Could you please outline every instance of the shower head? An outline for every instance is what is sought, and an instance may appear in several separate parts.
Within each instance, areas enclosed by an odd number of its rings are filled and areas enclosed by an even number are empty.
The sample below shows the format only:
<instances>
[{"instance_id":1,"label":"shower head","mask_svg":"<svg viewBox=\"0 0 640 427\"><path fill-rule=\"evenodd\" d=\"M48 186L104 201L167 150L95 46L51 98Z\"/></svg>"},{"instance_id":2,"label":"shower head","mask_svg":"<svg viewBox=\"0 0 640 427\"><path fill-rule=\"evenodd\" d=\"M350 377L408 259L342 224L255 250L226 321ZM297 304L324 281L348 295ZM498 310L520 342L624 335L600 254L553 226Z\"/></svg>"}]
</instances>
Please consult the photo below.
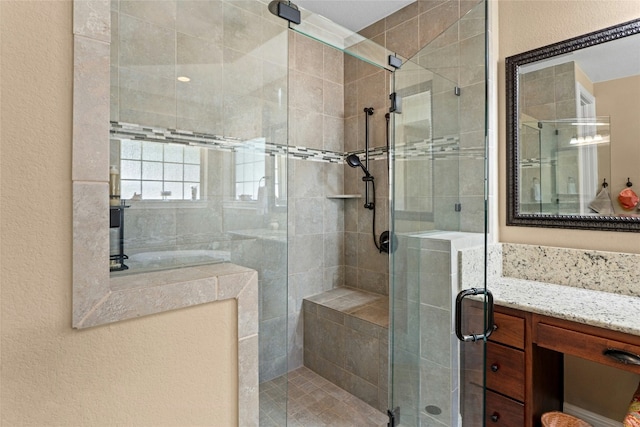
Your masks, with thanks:
<instances>
[{"instance_id":1,"label":"shower head","mask_svg":"<svg viewBox=\"0 0 640 427\"><path fill-rule=\"evenodd\" d=\"M346 159L347 164L351 167L355 168L356 167L361 167L367 177L371 177L371 175L369 172L362 163L358 156L355 154L350 154Z\"/></svg>"}]
</instances>

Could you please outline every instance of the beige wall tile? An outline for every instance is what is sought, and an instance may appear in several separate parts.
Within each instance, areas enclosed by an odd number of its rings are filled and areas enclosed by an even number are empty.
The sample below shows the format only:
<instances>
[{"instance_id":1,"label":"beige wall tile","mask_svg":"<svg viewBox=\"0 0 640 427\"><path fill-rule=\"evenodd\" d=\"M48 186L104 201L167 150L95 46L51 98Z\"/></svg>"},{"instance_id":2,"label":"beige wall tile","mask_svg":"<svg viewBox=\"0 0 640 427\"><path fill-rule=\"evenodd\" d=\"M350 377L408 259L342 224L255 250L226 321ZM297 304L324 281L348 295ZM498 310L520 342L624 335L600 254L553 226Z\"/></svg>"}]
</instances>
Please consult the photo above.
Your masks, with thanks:
<instances>
[{"instance_id":1,"label":"beige wall tile","mask_svg":"<svg viewBox=\"0 0 640 427\"><path fill-rule=\"evenodd\" d=\"M224 2L223 9L224 18L223 27L224 34L223 39L223 44L227 47L247 54L258 51L262 44L262 38L255 35L261 33L262 25L262 18L258 15L252 13L241 7L243 2Z\"/></svg>"},{"instance_id":2,"label":"beige wall tile","mask_svg":"<svg viewBox=\"0 0 640 427\"><path fill-rule=\"evenodd\" d=\"M481 7L475 7L468 13L461 18L460 25L460 39L463 40L467 38L472 37L484 33L485 29L485 8ZM461 6L461 12L465 8Z\"/></svg>"},{"instance_id":3,"label":"beige wall tile","mask_svg":"<svg viewBox=\"0 0 640 427\"><path fill-rule=\"evenodd\" d=\"M466 132L484 128L486 111L485 106L485 84L483 82L462 88L462 94L460 97L460 132Z\"/></svg>"},{"instance_id":4,"label":"beige wall tile","mask_svg":"<svg viewBox=\"0 0 640 427\"><path fill-rule=\"evenodd\" d=\"M73 187L73 231L74 235L73 244L73 297L74 301L73 310L73 324L78 325L89 312L105 295L108 291L108 262L105 258L109 246L108 223L108 183L74 182ZM94 270L95 265L104 265L102 270ZM86 239L82 236L96 236L96 239Z\"/></svg>"},{"instance_id":5,"label":"beige wall tile","mask_svg":"<svg viewBox=\"0 0 640 427\"><path fill-rule=\"evenodd\" d=\"M73 180L94 181L106 181L108 173L109 147L107 143L108 131L108 120L110 102L109 81L109 46L103 42L82 37L76 35L74 45L75 54L74 63L76 70L73 82L75 90L74 99L78 107L73 113L73 138L77 143L73 146L72 169L72 176ZM99 146L95 145L95 140L106 142ZM84 92L91 96L81 96ZM93 123L101 123L95 127Z\"/></svg>"},{"instance_id":6,"label":"beige wall tile","mask_svg":"<svg viewBox=\"0 0 640 427\"><path fill-rule=\"evenodd\" d=\"M417 17L416 17L389 29L386 33L386 45L387 49L404 57L409 58L415 55L425 43L420 43L421 41L420 35L416 30L418 27L419 21Z\"/></svg>"},{"instance_id":7,"label":"beige wall tile","mask_svg":"<svg viewBox=\"0 0 640 427\"><path fill-rule=\"evenodd\" d=\"M366 38L371 39L374 37L384 33L386 30L386 19L382 19L378 21L359 31L359 34Z\"/></svg>"},{"instance_id":8,"label":"beige wall tile","mask_svg":"<svg viewBox=\"0 0 640 427\"><path fill-rule=\"evenodd\" d=\"M419 46L424 46L428 44L446 29L455 23L458 19L459 6L457 0L451 0L437 6L421 14L419 18Z\"/></svg>"},{"instance_id":9,"label":"beige wall tile","mask_svg":"<svg viewBox=\"0 0 640 427\"><path fill-rule=\"evenodd\" d=\"M111 27L110 42L111 40L110 49L110 66L118 66L119 62L119 14L115 11L111 11Z\"/></svg>"},{"instance_id":10,"label":"beige wall tile","mask_svg":"<svg viewBox=\"0 0 640 427\"><path fill-rule=\"evenodd\" d=\"M216 0L181 0L177 4L175 27L176 31L196 37L209 40L220 46L223 44L223 2Z\"/></svg>"},{"instance_id":11,"label":"beige wall tile","mask_svg":"<svg viewBox=\"0 0 640 427\"><path fill-rule=\"evenodd\" d=\"M119 13L132 16L150 23L156 24L168 28L173 28L175 24L176 14L176 0L171 0L163 1L157 4L152 2L132 0L120 0L119 5Z\"/></svg>"},{"instance_id":12,"label":"beige wall tile","mask_svg":"<svg viewBox=\"0 0 640 427\"><path fill-rule=\"evenodd\" d=\"M325 115L323 118L323 149L336 152L344 152L344 119Z\"/></svg>"},{"instance_id":13,"label":"beige wall tile","mask_svg":"<svg viewBox=\"0 0 640 427\"><path fill-rule=\"evenodd\" d=\"M444 3L452 1L450 0L418 0L418 3L420 7L419 12L419 13L423 13L428 11L434 8L442 5Z\"/></svg>"},{"instance_id":14,"label":"beige wall tile","mask_svg":"<svg viewBox=\"0 0 640 427\"><path fill-rule=\"evenodd\" d=\"M121 15L119 21L119 66L145 74L171 79L175 78L176 37L175 32L168 28L144 21L140 19L126 15Z\"/></svg>"},{"instance_id":15,"label":"beige wall tile","mask_svg":"<svg viewBox=\"0 0 640 427\"><path fill-rule=\"evenodd\" d=\"M325 115L341 118L345 118L345 109L344 86L339 84L324 80L323 83L323 94L324 102L323 111Z\"/></svg>"},{"instance_id":16,"label":"beige wall tile","mask_svg":"<svg viewBox=\"0 0 640 427\"><path fill-rule=\"evenodd\" d=\"M237 50L225 47L224 52L224 95L235 94L258 97L262 97L262 60L255 56L249 55Z\"/></svg>"},{"instance_id":17,"label":"beige wall tile","mask_svg":"<svg viewBox=\"0 0 640 427\"><path fill-rule=\"evenodd\" d=\"M291 139L290 144L297 146L321 149L323 148L323 114L315 112L306 109L290 109L292 132L289 134Z\"/></svg>"},{"instance_id":18,"label":"beige wall tile","mask_svg":"<svg viewBox=\"0 0 640 427\"><path fill-rule=\"evenodd\" d=\"M108 0L87 0L75 5L73 9L73 34L107 42L110 40L110 24L109 20L110 16L109 11L111 2Z\"/></svg>"},{"instance_id":19,"label":"beige wall tile","mask_svg":"<svg viewBox=\"0 0 640 427\"><path fill-rule=\"evenodd\" d=\"M237 138L241 138L250 139L263 136L263 125L262 121L263 101L261 98L252 96L225 95L224 102L224 135L232 135Z\"/></svg>"},{"instance_id":20,"label":"beige wall tile","mask_svg":"<svg viewBox=\"0 0 640 427\"><path fill-rule=\"evenodd\" d=\"M387 31L391 31L395 27L408 21L416 17L420 12L419 10L420 6L418 2L413 2L395 12L388 16L384 19L385 25ZM379 34L377 32L374 36Z\"/></svg>"},{"instance_id":21,"label":"beige wall tile","mask_svg":"<svg viewBox=\"0 0 640 427\"><path fill-rule=\"evenodd\" d=\"M347 152L351 152L360 149L358 141L358 137L360 121L359 121L357 116L354 116L345 120L344 137L344 150Z\"/></svg>"},{"instance_id":22,"label":"beige wall tile","mask_svg":"<svg viewBox=\"0 0 640 427\"><path fill-rule=\"evenodd\" d=\"M338 50L327 46L323 46L324 63L323 64L323 79L340 84L344 84L344 60L345 54Z\"/></svg>"},{"instance_id":23,"label":"beige wall tile","mask_svg":"<svg viewBox=\"0 0 640 427\"><path fill-rule=\"evenodd\" d=\"M357 80L352 81L344 86L344 114L345 118L350 118L356 116L358 113L358 89L360 85Z\"/></svg>"},{"instance_id":24,"label":"beige wall tile","mask_svg":"<svg viewBox=\"0 0 640 427\"><path fill-rule=\"evenodd\" d=\"M291 72L290 85L291 96L290 99L290 106L294 108L305 109L318 113L322 113L324 100L323 93L323 79L298 72Z\"/></svg>"},{"instance_id":25,"label":"beige wall tile","mask_svg":"<svg viewBox=\"0 0 640 427\"><path fill-rule=\"evenodd\" d=\"M472 11L476 14L484 14L484 7L476 8L476 6L483 0L460 0L460 6L459 4L460 11L459 13L461 18L468 14L468 13Z\"/></svg>"},{"instance_id":26,"label":"beige wall tile","mask_svg":"<svg viewBox=\"0 0 640 427\"><path fill-rule=\"evenodd\" d=\"M155 75L151 75L133 70L120 68L119 81L120 120L132 123L143 123L150 126L175 127L175 84L173 78L166 78Z\"/></svg>"},{"instance_id":27,"label":"beige wall tile","mask_svg":"<svg viewBox=\"0 0 640 427\"><path fill-rule=\"evenodd\" d=\"M484 81L485 75L484 65L485 51L485 40L484 33L476 36L460 41L460 85L464 86Z\"/></svg>"},{"instance_id":28,"label":"beige wall tile","mask_svg":"<svg viewBox=\"0 0 640 427\"><path fill-rule=\"evenodd\" d=\"M296 39L295 48L295 69L300 72L311 75L316 77L323 78L324 68L324 45L306 36L298 35Z\"/></svg>"},{"instance_id":29,"label":"beige wall tile","mask_svg":"<svg viewBox=\"0 0 640 427\"><path fill-rule=\"evenodd\" d=\"M373 107L375 111L372 119L379 119L382 112L387 105L388 94L385 92L387 75L385 71L379 70L376 72L357 81L357 89L358 103L356 109L357 115L364 116L363 108Z\"/></svg>"},{"instance_id":30,"label":"beige wall tile","mask_svg":"<svg viewBox=\"0 0 640 427\"><path fill-rule=\"evenodd\" d=\"M344 84L346 85L357 80L358 78L358 69L360 60L348 54L344 54Z\"/></svg>"}]
</instances>

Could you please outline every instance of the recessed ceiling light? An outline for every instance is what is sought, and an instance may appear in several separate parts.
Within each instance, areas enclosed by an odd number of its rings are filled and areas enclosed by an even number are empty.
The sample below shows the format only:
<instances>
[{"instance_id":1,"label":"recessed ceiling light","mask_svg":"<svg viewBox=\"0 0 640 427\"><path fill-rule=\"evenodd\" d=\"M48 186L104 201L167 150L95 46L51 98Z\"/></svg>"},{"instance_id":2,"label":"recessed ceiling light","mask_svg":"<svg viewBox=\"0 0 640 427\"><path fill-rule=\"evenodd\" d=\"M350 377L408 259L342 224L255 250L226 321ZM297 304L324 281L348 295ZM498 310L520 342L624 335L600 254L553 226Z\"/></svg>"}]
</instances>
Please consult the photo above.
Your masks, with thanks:
<instances>
[{"instance_id":1,"label":"recessed ceiling light","mask_svg":"<svg viewBox=\"0 0 640 427\"><path fill-rule=\"evenodd\" d=\"M189 77L185 76L181 76L177 77L177 80L181 82L190 82L191 79Z\"/></svg>"}]
</instances>

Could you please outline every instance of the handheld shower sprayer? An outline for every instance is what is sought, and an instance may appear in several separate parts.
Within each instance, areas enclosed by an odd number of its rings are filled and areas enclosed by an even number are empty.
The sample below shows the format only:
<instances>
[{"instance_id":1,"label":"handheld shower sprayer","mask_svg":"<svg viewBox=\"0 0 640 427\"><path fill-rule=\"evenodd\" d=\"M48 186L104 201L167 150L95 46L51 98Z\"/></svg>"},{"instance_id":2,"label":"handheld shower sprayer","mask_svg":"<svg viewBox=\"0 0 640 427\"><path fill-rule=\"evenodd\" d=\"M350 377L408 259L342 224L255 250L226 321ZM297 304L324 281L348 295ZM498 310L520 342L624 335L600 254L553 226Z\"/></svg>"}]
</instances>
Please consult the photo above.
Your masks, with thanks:
<instances>
[{"instance_id":1,"label":"handheld shower sprayer","mask_svg":"<svg viewBox=\"0 0 640 427\"><path fill-rule=\"evenodd\" d=\"M355 168L360 166L365 174L365 177L363 177L363 181L366 181L373 180L373 177L362 163L359 157L355 154L350 154L346 159L347 164L351 167Z\"/></svg>"},{"instance_id":2,"label":"handheld shower sprayer","mask_svg":"<svg viewBox=\"0 0 640 427\"><path fill-rule=\"evenodd\" d=\"M361 167L365 175L361 178L368 186L368 182L371 182L373 186L374 178L367 169L362 163L359 158L356 154L350 154L346 159L346 163L353 168ZM374 209L374 202L368 200L368 191L364 207L368 209ZM373 187L374 191L375 193L375 187Z\"/></svg>"}]
</instances>

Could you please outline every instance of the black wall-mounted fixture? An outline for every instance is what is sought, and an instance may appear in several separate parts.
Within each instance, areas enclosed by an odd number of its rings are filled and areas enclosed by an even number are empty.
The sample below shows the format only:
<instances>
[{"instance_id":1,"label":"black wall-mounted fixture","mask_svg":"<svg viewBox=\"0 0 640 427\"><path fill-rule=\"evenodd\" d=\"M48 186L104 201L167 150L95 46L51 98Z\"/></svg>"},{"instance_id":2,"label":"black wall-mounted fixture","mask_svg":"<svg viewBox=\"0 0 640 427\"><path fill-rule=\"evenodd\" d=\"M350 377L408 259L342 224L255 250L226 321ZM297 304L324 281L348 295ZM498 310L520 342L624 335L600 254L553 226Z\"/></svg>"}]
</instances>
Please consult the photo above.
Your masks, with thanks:
<instances>
[{"instance_id":1,"label":"black wall-mounted fixture","mask_svg":"<svg viewBox=\"0 0 640 427\"><path fill-rule=\"evenodd\" d=\"M269 3L268 8L271 13L292 23L297 24L301 24L301 16L300 12L295 4L289 1L285 0L274 0Z\"/></svg>"},{"instance_id":2,"label":"black wall-mounted fixture","mask_svg":"<svg viewBox=\"0 0 640 427\"><path fill-rule=\"evenodd\" d=\"M382 232L378 241L375 230L375 219L376 215L375 204L375 185L374 178L368 170L369 150L369 116L373 115L374 111L373 107L364 108L365 116L365 164L362 163L358 155L352 153L346 157L345 161L350 167L355 168L360 167L366 175L361 178L365 183L365 202L364 207L373 211L372 226L372 235L374 243L379 252L389 253L390 241L389 231ZM371 202L369 199L369 184L371 184L372 194Z\"/></svg>"},{"instance_id":3,"label":"black wall-mounted fixture","mask_svg":"<svg viewBox=\"0 0 640 427\"><path fill-rule=\"evenodd\" d=\"M394 92L389 95L390 101L390 106L389 111L390 113L394 113L401 114L402 112L402 97L395 92Z\"/></svg>"},{"instance_id":4,"label":"black wall-mounted fixture","mask_svg":"<svg viewBox=\"0 0 640 427\"><path fill-rule=\"evenodd\" d=\"M359 157L355 154L350 154L345 160L348 165L353 168L360 167L366 175L362 179L365 183L365 202L364 207L368 209L374 209L375 203L374 201L370 201L369 198L368 183L371 182L374 186L374 177L370 173L367 168L362 163ZM373 199L375 199L375 185L373 188L374 194Z\"/></svg>"},{"instance_id":5,"label":"black wall-mounted fixture","mask_svg":"<svg viewBox=\"0 0 640 427\"><path fill-rule=\"evenodd\" d=\"M350 154L346 159L347 164L351 167L361 167L364 173L365 173L365 177L362 179L365 180L364 178L369 178L369 176L372 180L373 178L369 172L360 160L360 158L355 154Z\"/></svg>"},{"instance_id":6,"label":"black wall-mounted fixture","mask_svg":"<svg viewBox=\"0 0 640 427\"><path fill-rule=\"evenodd\" d=\"M394 68L397 69L401 68L402 64L402 60L396 56L394 55L389 55L388 58L388 65L389 65Z\"/></svg>"}]
</instances>

